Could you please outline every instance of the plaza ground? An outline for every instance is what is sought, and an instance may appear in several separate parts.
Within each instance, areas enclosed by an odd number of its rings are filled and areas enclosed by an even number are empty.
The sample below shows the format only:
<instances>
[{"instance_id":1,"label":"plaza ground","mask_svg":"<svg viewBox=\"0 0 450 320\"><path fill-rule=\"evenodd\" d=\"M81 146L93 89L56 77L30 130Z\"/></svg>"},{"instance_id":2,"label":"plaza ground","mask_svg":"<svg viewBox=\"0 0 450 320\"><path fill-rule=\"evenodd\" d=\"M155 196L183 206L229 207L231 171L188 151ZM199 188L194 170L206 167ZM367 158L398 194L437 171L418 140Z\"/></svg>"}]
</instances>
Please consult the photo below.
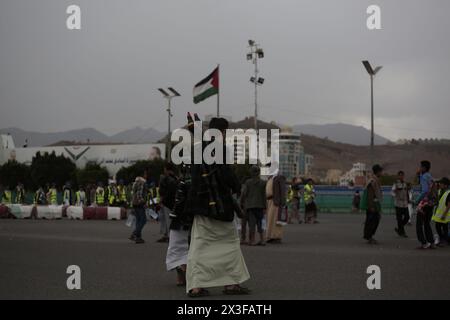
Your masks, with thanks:
<instances>
[{"instance_id":1,"label":"plaza ground","mask_svg":"<svg viewBox=\"0 0 450 320\"><path fill-rule=\"evenodd\" d=\"M288 225L285 229L284 243L280 245L268 245L264 247L241 247L252 278L245 285L254 290L251 296L223 296L220 288L211 289L211 299L361 299L450 299L450 247L434 250L419 251L415 249L418 245L413 227L406 228L410 238L406 239L400 238L394 233L395 217L391 215L383 216L376 238L381 242L378 246L368 246L362 238L364 214L321 214L317 225ZM146 225L143 236L147 243L138 246L128 240L130 230L123 221L92 221L0 220L0 299L187 299L184 289L175 286L175 274L165 270L166 243L157 243L159 224L151 223ZM66 286L66 268L70 265L78 265L81 269L81 290L68 290ZM369 265L378 265L381 269L381 290L368 290L366 284L367 276L366 270Z\"/></svg>"}]
</instances>

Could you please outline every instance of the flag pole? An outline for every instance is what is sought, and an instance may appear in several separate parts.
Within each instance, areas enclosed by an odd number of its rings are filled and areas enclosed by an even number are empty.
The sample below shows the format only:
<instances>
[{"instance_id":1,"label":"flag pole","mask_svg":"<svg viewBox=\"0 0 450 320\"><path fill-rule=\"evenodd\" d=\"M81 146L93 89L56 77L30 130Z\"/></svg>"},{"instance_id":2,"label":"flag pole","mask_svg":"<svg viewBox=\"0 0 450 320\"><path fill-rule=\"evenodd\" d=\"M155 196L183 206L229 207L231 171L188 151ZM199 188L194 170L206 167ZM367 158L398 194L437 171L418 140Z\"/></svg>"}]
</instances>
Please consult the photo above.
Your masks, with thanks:
<instances>
[{"instance_id":1,"label":"flag pole","mask_svg":"<svg viewBox=\"0 0 450 320\"><path fill-rule=\"evenodd\" d=\"M217 102L217 117L220 117L220 68L219 70L220 64L217 64L218 74L218 80L219 78L218 85Z\"/></svg>"}]
</instances>

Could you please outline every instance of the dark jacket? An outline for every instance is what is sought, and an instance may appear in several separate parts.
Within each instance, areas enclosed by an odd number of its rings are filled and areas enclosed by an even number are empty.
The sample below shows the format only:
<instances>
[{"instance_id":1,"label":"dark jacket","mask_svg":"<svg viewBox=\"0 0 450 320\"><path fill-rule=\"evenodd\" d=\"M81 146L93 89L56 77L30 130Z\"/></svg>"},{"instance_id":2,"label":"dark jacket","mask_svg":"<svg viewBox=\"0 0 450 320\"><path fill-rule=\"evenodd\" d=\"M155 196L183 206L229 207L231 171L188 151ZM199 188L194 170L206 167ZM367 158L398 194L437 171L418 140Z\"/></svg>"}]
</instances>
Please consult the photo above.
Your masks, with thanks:
<instances>
[{"instance_id":1,"label":"dark jacket","mask_svg":"<svg viewBox=\"0 0 450 320\"><path fill-rule=\"evenodd\" d=\"M381 189L378 184L374 183L375 182L370 182L367 186L367 206L369 211L372 212L380 213L381 211L381 201L380 196L376 195L381 193Z\"/></svg>"},{"instance_id":2,"label":"dark jacket","mask_svg":"<svg viewBox=\"0 0 450 320\"><path fill-rule=\"evenodd\" d=\"M211 165L191 165L191 187L189 191L186 210L193 215L201 215L222 221L233 221L236 208L236 202L232 195L240 193L240 185L239 181L231 167L225 164Z\"/></svg>"},{"instance_id":3,"label":"dark jacket","mask_svg":"<svg viewBox=\"0 0 450 320\"><path fill-rule=\"evenodd\" d=\"M286 205L286 198L287 192L286 183L286 179L284 176L280 175L276 175L273 179L273 202L275 206L282 207Z\"/></svg>"},{"instance_id":4,"label":"dark jacket","mask_svg":"<svg viewBox=\"0 0 450 320\"><path fill-rule=\"evenodd\" d=\"M141 177L137 177L132 187L132 192L133 196L132 199L132 203L133 207L144 207L146 203L148 194L147 185L145 180Z\"/></svg>"},{"instance_id":5,"label":"dark jacket","mask_svg":"<svg viewBox=\"0 0 450 320\"><path fill-rule=\"evenodd\" d=\"M163 201L161 201L163 205L171 210L173 210L175 202L175 196L177 188L178 182L177 178L173 175L166 175L168 176L163 176L160 181L159 189L159 193L162 200Z\"/></svg>"},{"instance_id":6,"label":"dark jacket","mask_svg":"<svg viewBox=\"0 0 450 320\"><path fill-rule=\"evenodd\" d=\"M261 179L258 174L258 176L247 179L243 185L242 189L241 198L241 205L245 210L257 208L262 209L266 208L266 196L265 194L266 182Z\"/></svg>"}]
</instances>

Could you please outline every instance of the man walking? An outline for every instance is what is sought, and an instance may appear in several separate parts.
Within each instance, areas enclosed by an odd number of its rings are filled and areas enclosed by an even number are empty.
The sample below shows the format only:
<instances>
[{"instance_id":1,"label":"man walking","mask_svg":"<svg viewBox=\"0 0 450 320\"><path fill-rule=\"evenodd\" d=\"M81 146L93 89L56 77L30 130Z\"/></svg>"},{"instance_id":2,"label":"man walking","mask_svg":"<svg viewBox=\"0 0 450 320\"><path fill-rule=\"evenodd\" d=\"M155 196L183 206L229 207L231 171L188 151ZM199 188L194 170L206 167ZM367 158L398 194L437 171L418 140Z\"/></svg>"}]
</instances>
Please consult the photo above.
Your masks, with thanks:
<instances>
[{"instance_id":1,"label":"man walking","mask_svg":"<svg viewBox=\"0 0 450 320\"><path fill-rule=\"evenodd\" d=\"M372 168L373 175L366 186L365 195L366 199L366 203L364 206L366 209L366 219L364 227L364 239L368 241L368 244L379 244L373 237L377 230L381 217L381 210L382 194L381 185L379 179L382 175L383 169L380 165L376 164Z\"/></svg>"},{"instance_id":2,"label":"man walking","mask_svg":"<svg viewBox=\"0 0 450 320\"><path fill-rule=\"evenodd\" d=\"M420 162L419 176L420 194L416 202L417 207L416 228L417 237L421 245L418 249L434 249L434 243L433 234L431 226L431 220L433 213L433 209L435 201L432 189L433 179L430 172L431 164L429 161L425 160Z\"/></svg>"},{"instance_id":3,"label":"man walking","mask_svg":"<svg viewBox=\"0 0 450 320\"><path fill-rule=\"evenodd\" d=\"M187 265L186 280L186 290L189 297L199 297L209 295L209 291L204 288L224 286L224 294L234 295L249 294L250 290L240 285L250 278L240 247L239 236L234 225L235 211L236 207L232 195L240 193L240 184L230 165L226 165L224 160L222 164L194 164L191 171L192 183L188 196L190 205L188 210L194 215ZM221 143L225 142L225 133L228 128L228 121L222 118L212 118L209 124L209 129L217 129L221 131Z\"/></svg>"},{"instance_id":4,"label":"man walking","mask_svg":"<svg viewBox=\"0 0 450 320\"><path fill-rule=\"evenodd\" d=\"M265 246L264 233L262 226L262 220L264 216L264 211L266 207L266 197L265 193L266 183L260 177L260 168L257 166L252 166L250 169L251 178L247 179L242 187L241 198L241 206L247 215L249 224L249 241L248 243L250 246L255 245L255 235L256 227L259 234L259 241L256 245Z\"/></svg>"},{"instance_id":5,"label":"man walking","mask_svg":"<svg viewBox=\"0 0 450 320\"><path fill-rule=\"evenodd\" d=\"M399 171L397 180L394 184L392 188L392 195L394 199L395 211L396 209L397 228L395 228L395 232L401 237L407 238L405 231L405 227L409 220L409 212L408 208L409 198L409 192L407 183L404 180L404 171Z\"/></svg>"},{"instance_id":6,"label":"man walking","mask_svg":"<svg viewBox=\"0 0 450 320\"><path fill-rule=\"evenodd\" d=\"M136 220L135 229L129 239L136 242L136 244L140 244L145 242L142 238L142 230L146 222L145 206L147 199L147 190L146 183L147 173L145 172L142 178L141 176L136 177L135 181L132 188L132 203Z\"/></svg>"}]
</instances>

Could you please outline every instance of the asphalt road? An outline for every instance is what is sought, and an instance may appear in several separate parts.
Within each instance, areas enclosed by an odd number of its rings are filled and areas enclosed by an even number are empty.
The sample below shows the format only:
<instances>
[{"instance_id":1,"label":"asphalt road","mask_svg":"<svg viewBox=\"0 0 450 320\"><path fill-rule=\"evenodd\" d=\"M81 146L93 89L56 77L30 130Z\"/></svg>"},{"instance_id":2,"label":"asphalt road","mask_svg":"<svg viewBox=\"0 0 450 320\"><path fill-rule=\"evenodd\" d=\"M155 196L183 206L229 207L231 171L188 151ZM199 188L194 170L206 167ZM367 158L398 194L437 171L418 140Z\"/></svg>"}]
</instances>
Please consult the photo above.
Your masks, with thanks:
<instances>
[{"instance_id":1,"label":"asphalt road","mask_svg":"<svg viewBox=\"0 0 450 320\"><path fill-rule=\"evenodd\" d=\"M248 299L450 299L450 248L422 251L418 250L413 227L408 227L409 239L399 238L393 231L395 225L394 216L384 216L376 237L381 243L377 246L369 246L361 239L363 215L339 214L324 214L319 217L321 223L316 225L290 225L285 228L284 244L261 247L241 247L252 278L245 285L253 290L252 295L242 297ZM165 271L165 257L167 244L157 243L159 226L153 223L146 225L143 236L148 242L138 246L127 239L130 231L122 221L86 221L0 220L0 299L186 299L184 289L175 286L175 273ZM66 270L69 265L78 265L81 269L81 290L68 290L66 286L67 277ZM378 265L381 269L381 290L368 290L366 284L368 276L366 270L369 265ZM214 288L210 299L225 299L230 298L221 294L221 288Z\"/></svg>"}]
</instances>

